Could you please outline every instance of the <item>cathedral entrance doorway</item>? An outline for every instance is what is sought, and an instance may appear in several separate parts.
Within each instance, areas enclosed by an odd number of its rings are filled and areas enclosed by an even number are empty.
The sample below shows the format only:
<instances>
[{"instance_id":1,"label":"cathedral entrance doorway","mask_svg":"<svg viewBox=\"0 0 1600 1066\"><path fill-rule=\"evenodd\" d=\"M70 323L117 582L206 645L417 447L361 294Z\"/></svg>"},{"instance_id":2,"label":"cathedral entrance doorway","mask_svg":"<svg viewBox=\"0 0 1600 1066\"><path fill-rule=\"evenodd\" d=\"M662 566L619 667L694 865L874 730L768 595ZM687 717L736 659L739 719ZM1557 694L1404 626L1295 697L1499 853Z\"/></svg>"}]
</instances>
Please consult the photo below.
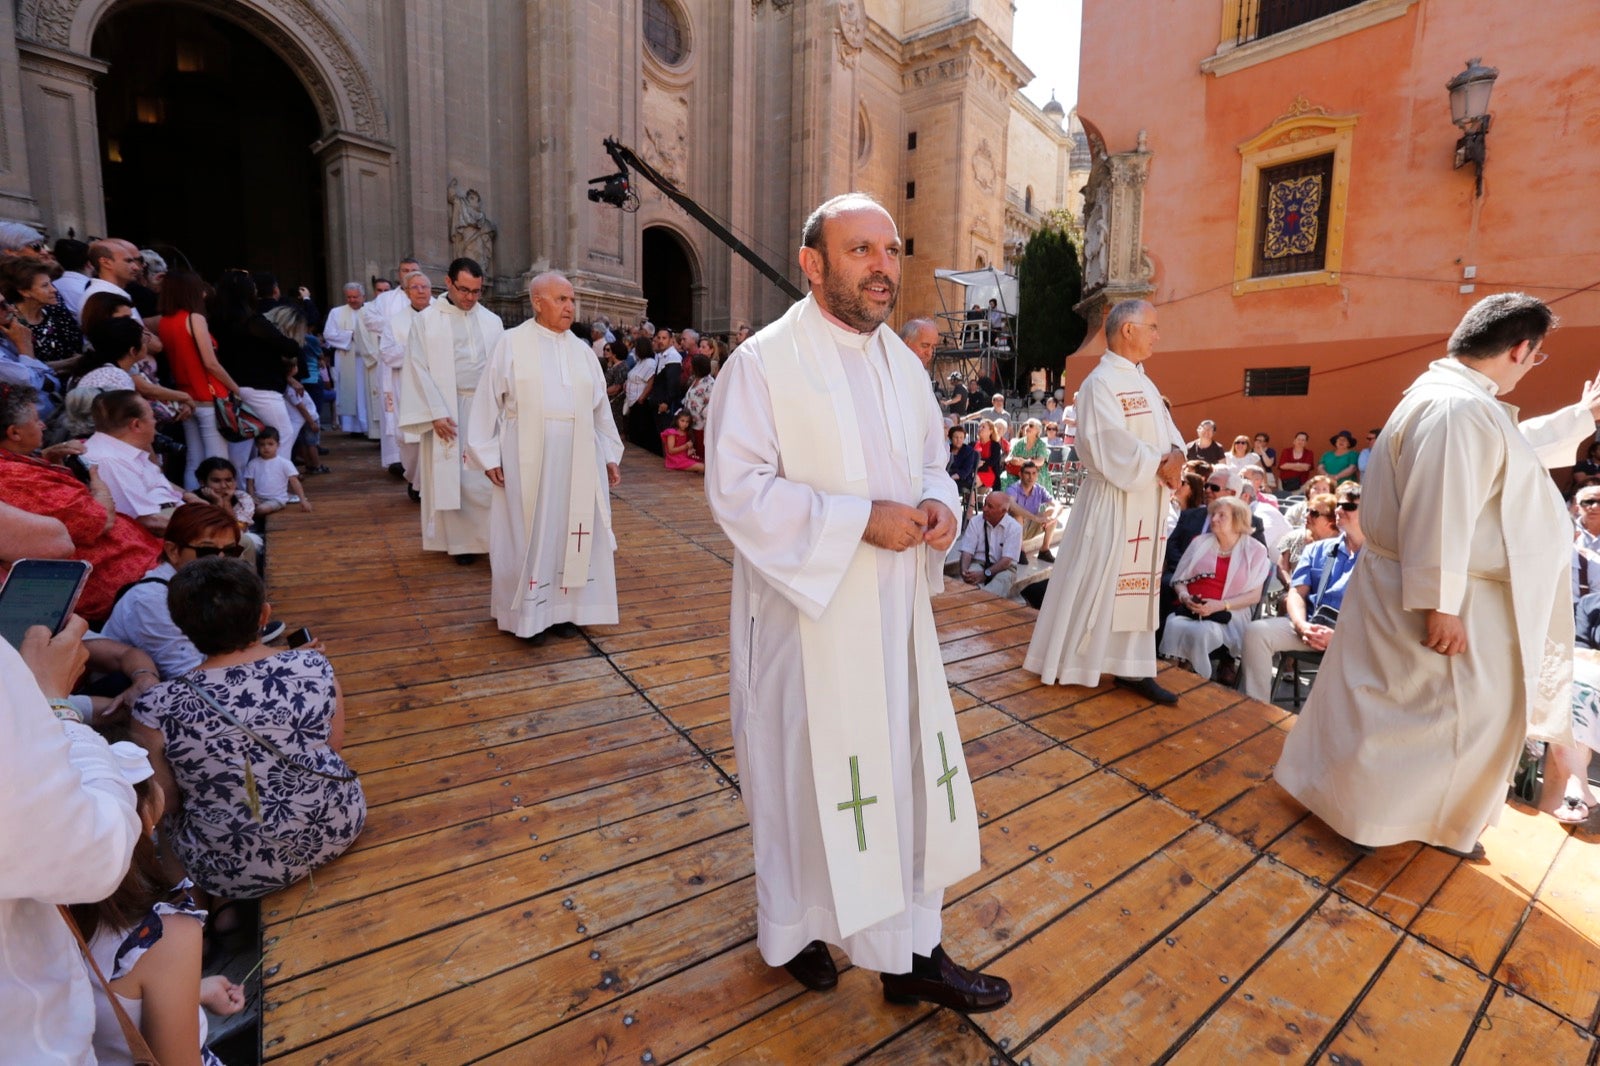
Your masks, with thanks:
<instances>
[{"instance_id":1,"label":"cathedral entrance doorway","mask_svg":"<svg viewBox=\"0 0 1600 1066\"><path fill-rule=\"evenodd\" d=\"M305 85L281 56L245 27L186 3L151 3L115 7L100 23L93 35L92 55L110 65L95 95L107 232L160 252L173 269L189 265L210 281L229 266L273 272L287 297L303 284L322 305L328 298L323 168L313 150L324 125Z\"/></svg>"},{"instance_id":2,"label":"cathedral entrance doorway","mask_svg":"<svg viewBox=\"0 0 1600 1066\"><path fill-rule=\"evenodd\" d=\"M642 232L642 291L647 304L647 318L657 326L670 328L676 331L689 326L702 327L703 323L695 320L695 292L698 276L690 252L679 235L664 226L648 226Z\"/></svg>"}]
</instances>

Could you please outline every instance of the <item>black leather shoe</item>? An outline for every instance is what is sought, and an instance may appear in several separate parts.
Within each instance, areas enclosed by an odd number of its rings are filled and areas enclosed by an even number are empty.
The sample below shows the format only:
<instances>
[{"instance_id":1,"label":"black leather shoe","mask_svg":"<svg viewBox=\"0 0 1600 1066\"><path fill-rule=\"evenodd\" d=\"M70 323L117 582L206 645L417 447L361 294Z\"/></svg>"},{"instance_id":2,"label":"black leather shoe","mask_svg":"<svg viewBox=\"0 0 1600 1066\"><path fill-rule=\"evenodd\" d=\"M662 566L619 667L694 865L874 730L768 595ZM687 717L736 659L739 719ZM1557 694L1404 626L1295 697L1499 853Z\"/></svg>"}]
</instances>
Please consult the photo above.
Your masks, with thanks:
<instances>
[{"instance_id":1,"label":"black leather shoe","mask_svg":"<svg viewBox=\"0 0 1600 1066\"><path fill-rule=\"evenodd\" d=\"M561 622L553 624L548 631L554 636L562 638L581 637L583 632L576 624L569 622Z\"/></svg>"},{"instance_id":2,"label":"black leather shoe","mask_svg":"<svg viewBox=\"0 0 1600 1066\"><path fill-rule=\"evenodd\" d=\"M1118 676L1114 679L1116 685L1126 688L1156 703L1172 705L1179 703L1179 695L1159 685L1154 678L1131 679Z\"/></svg>"},{"instance_id":3,"label":"black leather shoe","mask_svg":"<svg viewBox=\"0 0 1600 1066\"><path fill-rule=\"evenodd\" d=\"M838 980L836 965L826 945L821 940L813 940L795 956L784 964L784 969L800 983L812 991L827 991L836 987Z\"/></svg>"},{"instance_id":4,"label":"black leather shoe","mask_svg":"<svg viewBox=\"0 0 1600 1066\"><path fill-rule=\"evenodd\" d=\"M980 1013L998 1009L1009 1002L1012 996L1010 984L1002 978L969 970L953 962L944 952L941 946L936 946L929 957L914 956L913 972L905 974L880 974L885 1001L897 1004L925 1002L947 1007L966 1013Z\"/></svg>"},{"instance_id":5,"label":"black leather shoe","mask_svg":"<svg viewBox=\"0 0 1600 1066\"><path fill-rule=\"evenodd\" d=\"M481 556L477 554L465 553L452 556L457 565L465 566L475 564Z\"/></svg>"}]
</instances>

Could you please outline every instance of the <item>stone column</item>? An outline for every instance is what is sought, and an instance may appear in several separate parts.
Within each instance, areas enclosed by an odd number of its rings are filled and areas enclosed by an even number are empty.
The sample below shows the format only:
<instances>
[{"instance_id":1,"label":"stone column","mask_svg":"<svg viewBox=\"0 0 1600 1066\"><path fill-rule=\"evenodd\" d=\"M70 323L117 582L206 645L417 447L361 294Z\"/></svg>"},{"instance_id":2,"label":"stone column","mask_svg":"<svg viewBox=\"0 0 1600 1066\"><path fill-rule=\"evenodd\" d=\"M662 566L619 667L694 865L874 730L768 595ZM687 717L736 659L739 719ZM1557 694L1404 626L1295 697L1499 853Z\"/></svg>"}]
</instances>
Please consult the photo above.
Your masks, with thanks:
<instances>
[{"instance_id":1,"label":"stone column","mask_svg":"<svg viewBox=\"0 0 1600 1066\"><path fill-rule=\"evenodd\" d=\"M70 228L80 238L87 235L104 236L106 228L94 95L96 79L109 69L107 64L90 56L34 42L17 41L21 95L30 103L23 111L29 177L39 216L54 236L65 235Z\"/></svg>"},{"instance_id":2,"label":"stone column","mask_svg":"<svg viewBox=\"0 0 1600 1066\"><path fill-rule=\"evenodd\" d=\"M1152 155L1147 146L1145 132L1140 130L1136 150L1096 157L1085 192L1085 242L1084 297L1074 308L1087 321L1091 337L1102 327L1107 310L1122 299L1146 299L1154 290L1154 270L1142 238L1143 197Z\"/></svg>"},{"instance_id":3,"label":"stone column","mask_svg":"<svg viewBox=\"0 0 1600 1066\"><path fill-rule=\"evenodd\" d=\"M0 218L9 218L36 224L43 222L39 206L33 194L23 112L21 105L22 95L18 48L15 38L15 4L0 4Z\"/></svg>"},{"instance_id":4,"label":"stone column","mask_svg":"<svg viewBox=\"0 0 1600 1066\"><path fill-rule=\"evenodd\" d=\"M407 138L403 145L410 185L409 213L411 248L407 250L420 260L424 268L435 272L434 284L442 284L442 270L450 261L449 218L447 195L449 148L446 135L445 37L446 31L443 0L406 0L404 18L407 92L405 101Z\"/></svg>"},{"instance_id":5,"label":"stone column","mask_svg":"<svg viewBox=\"0 0 1600 1066\"><path fill-rule=\"evenodd\" d=\"M390 269L400 254L395 231L395 152L391 146L339 130L311 146L322 168L329 280L336 293L346 281L357 280L370 287L371 279Z\"/></svg>"},{"instance_id":6,"label":"stone column","mask_svg":"<svg viewBox=\"0 0 1600 1066\"><path fill-rule=\"evenodd\" d=\"M642 31L638 4L618 5L537 4L528 7L530 187L532 260L529 275L548 269L562 270L573 283L582 318L607 312L615 323L631 324L644 310L640 281L640 230L637 215L587 201L586 180L616 170L600 143L607 134L640 152L639 93Z\"/></svg>"}]
</instances>

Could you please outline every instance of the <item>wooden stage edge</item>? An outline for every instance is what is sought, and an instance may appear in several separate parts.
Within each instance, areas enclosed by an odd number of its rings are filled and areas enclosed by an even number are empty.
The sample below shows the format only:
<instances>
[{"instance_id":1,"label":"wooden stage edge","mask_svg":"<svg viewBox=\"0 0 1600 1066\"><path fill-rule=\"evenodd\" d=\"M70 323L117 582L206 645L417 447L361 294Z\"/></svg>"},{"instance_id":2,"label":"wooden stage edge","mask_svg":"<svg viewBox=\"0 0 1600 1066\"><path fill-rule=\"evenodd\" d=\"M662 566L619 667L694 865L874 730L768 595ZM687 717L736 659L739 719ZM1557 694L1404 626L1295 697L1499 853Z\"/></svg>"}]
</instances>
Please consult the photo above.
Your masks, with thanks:
<instances>
[{"instance_id":1,"label":"wooden stage edge","mask_svg":"<svg viewBox=\"0 0 1600 1066\"><path fill-rule=\"evenodd\" d=\"M421 552L417 508L379 467L376 445L337 437L329 474L309 479L316 511L272 517L269 579L276 615L323 638L347 697L347 749L370 801L366 832L352 851L301 885L263 901L263 1046L270 1063L926 1062L931 1063L1595 1063L1600 1002L1600 854L1592 835L1508 805L1479 862L1408 844L1360 856L1269 780L1292 716L1175 669L1161 676L1185 695L1175 708L1151 706L1124 690L1045 686L1019 668L1035 618L1032 610L953 584L934 605L982 823L983 868L946 894L944 942L953 957L1009 977L1016 993L1008 1008L981 1016L883 1003L874 974L848 967L832 994L807 993L755 951L753 859L727 719L729 544L708 516L699 479L631 449L613 499L622 623L533 648L487 621L488 569Z\"/></svg>"}]
</instances>

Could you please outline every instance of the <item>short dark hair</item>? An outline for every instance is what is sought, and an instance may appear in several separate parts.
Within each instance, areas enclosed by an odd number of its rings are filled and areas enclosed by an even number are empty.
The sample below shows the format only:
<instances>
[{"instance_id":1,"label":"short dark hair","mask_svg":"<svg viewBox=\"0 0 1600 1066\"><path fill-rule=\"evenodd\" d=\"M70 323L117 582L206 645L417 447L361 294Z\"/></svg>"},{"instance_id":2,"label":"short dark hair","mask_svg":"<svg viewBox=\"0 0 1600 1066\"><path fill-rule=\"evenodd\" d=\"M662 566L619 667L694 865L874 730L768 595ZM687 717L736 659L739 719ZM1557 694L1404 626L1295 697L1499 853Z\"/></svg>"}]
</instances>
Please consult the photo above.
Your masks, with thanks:
<instances>
[{"instance_id":1,"label":"short dark hair","mask_svg":"<svg viewBox=\"0 0 1600 1066\"><path fill-rule=\"evenodd\" d=\"M225 470L237 478L238 474L237 468L229 459L221 457L210 457L200 462L196 468L195 475L199 482L203 483L209 478L211 474L219 470Z\"/></svg>"},{"instance_id":2,"label":"short dark hair","mask_svg":"<svg viewBox=\"0 0 1600 1066\"><path fill-rule=\"evenodd\" d=\"M1465 314L1449 338L1446 352L1457 359L1488 359L1504 353L1524 342L1538 343L1558 325L1558 319L1543 301L1523 293L1511 292L1491 295L1479 301Z\"/></svg>"},{"instance_id":3,"label":"short dark hair","mask_svg":"<svg viewBox=\"0 0 1600 1066\"><path fill-rule=\"evenodd\" d=\"M37 408L41 398L39 391L35 387L13 384L0 384L0 436L13 426L33 422L38 416Z\"/></svg>"},{"instance_id":4,"label":"short dark hair","mask_svg":"<svg viewBox=\"0 0 1600 1066\"><path fill-rule=\"evenodd\" d=\"M208 656L242 650L260 638L261 617L266 601L265 588L254 568L240 560L218 555L199 559L181 569L169 580L167 600L171 619L200 652Z\"/></svg>"},{"instance_id":5,"label":"short dark hair","mask_svg":"<svg viewBox=\"0 0 1600 1066\"><path fill-rule=\"evenodd\" d=\"M99 394L94 401L91 414L95 428L98 432L113 433L126 429L134 420L150 415L149 405L133 390L109 390Z\"/></svg>"},{"instance_id":6,"label":"short dark hair","mask_svg":"<svg viewBox=\"0 0 1600 1066\"><path fill-rule=\"evenodd\" d=\"M958 423L947 428L947 440L951 438L956 432L961 432L964 436L966 432L966 427L962 424Z\"/></svg>"},{"instance_id":7,"label":"short dark hair","mask_svg":"<svg viewBox=\"0 0 1600 1066\"><path fill-rule=\"evenodd\" d=\"M53 247L53 256L65 270L81 272L88 262L89 245L85 242L70 238L61 238L56 241Z\"/></svg>"},{"instance_id":8,"label":"short dark hair","mask_svg":"<svg viewBox=\"0 0 1600 1066\"><path fill-rule=\"evenodd\" d=\"M703 378L710 376L711 372L711 361L710 357L700 353L696 353L690 357L691 369L696 377Z\"/></svg>"},{"instance_id":9,"label":"short dark hair","mask_svg":"<svg viewBox=\"0 0 1600 1066\"><path fill-rule=\"evenodd\" d=\"M482 279L485 275L482 266L472 258L466 257L458 257L450 262L445 273L453 283L457 281L460 273L464 272L474 278Z\"/></svg>"},{"instance_id":10,"label":"short dark hair","mask_svg":"<svg viewBox=\"0 0 1600 1066\"><path fill-rule=\"evenodd\" d=\"M107 317L91 325L86 335L94 350L96 357L95 361L103 365L120 360L133 349L142 347L144 330L139 321L129 316Z\"/></svg>"},{"instance_id":11,"label":"short dark hair","mask_svg":"<svg viewBox=\"0 0 1600 1066\"><path fill-rule=\"evenodd\" d=\"M254 439L258 442L265 440L278 441L281 445L281 436L277 428L270 425L265 425L256 432Z\"/></svg>"},{"instance_id":12,"label":"short dark hair","mask_svg":"<svg viewBox=\"0 0 1600 1066\"><path fill-rule=\"evenodd\" d=\"M256 271L251 274L258 300L264 301L272 298L272 294L275 289L282 290L277 278L271 271Z\"/></svg>"}]
</instances>

